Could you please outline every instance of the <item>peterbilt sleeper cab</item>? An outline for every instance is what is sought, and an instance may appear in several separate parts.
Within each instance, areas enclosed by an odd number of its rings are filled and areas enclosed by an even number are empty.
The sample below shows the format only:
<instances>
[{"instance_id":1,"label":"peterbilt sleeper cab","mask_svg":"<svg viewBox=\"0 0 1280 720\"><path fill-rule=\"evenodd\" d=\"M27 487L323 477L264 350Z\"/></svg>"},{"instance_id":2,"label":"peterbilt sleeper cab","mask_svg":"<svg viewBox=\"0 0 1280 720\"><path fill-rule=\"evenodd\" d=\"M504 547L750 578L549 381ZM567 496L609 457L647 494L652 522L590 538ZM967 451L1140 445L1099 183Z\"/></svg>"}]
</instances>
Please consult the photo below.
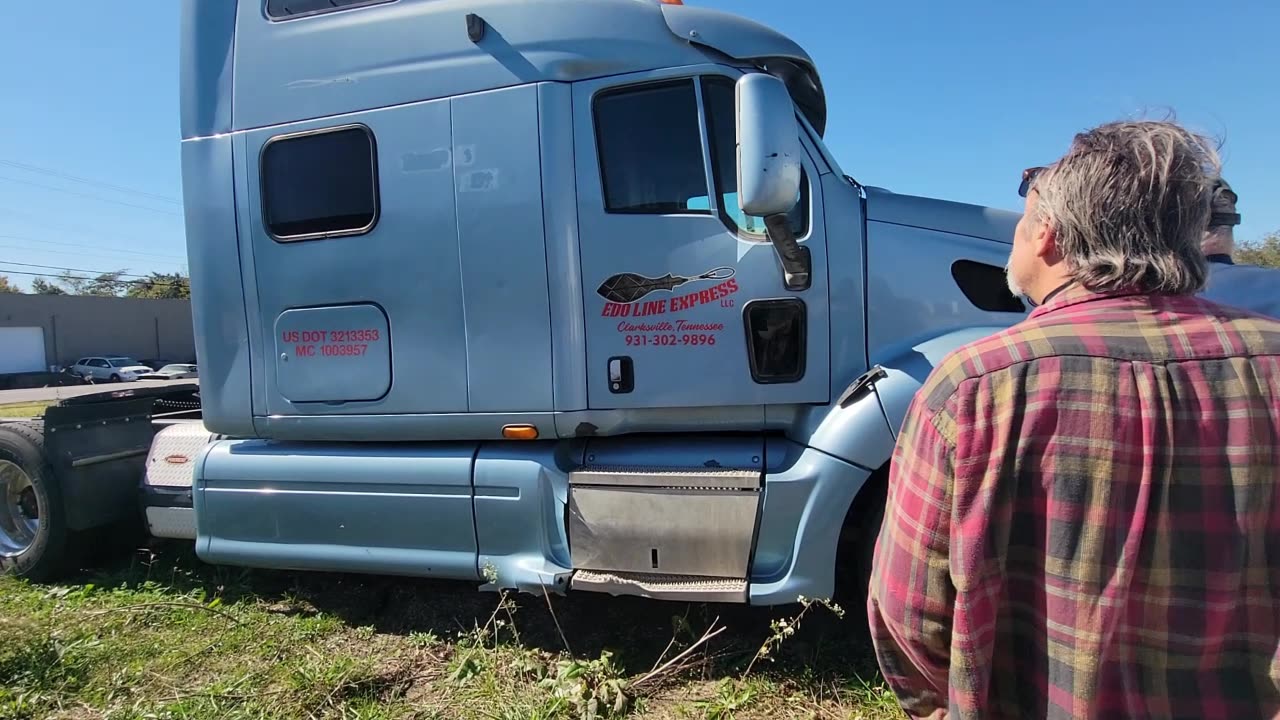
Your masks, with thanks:
<instances>
[{"instance_id":1,"label":"peterbilt sleeper cab","mask_svg":"<svg viewBox=\"0 0 1280 720\"><path fill-rule=\"evenodd\" d=\"M170 489L152 532L193 539L208 563L431 576L537 592L575 590L772 605L833 594L838 566L862 573L880 521L885 474L905 407L934 362L959 343L1020 319L1026 310L1004 287L1003 268L1016 214L888 192L854 183L825 148L826 96L812 60L793 40L744 18L673 2L642 0L184 0L182 30L182 160L204 426L161 432L148 464ZM182 443L190 462L161 473L169 442Z\"/></svg>"}]
</instances>

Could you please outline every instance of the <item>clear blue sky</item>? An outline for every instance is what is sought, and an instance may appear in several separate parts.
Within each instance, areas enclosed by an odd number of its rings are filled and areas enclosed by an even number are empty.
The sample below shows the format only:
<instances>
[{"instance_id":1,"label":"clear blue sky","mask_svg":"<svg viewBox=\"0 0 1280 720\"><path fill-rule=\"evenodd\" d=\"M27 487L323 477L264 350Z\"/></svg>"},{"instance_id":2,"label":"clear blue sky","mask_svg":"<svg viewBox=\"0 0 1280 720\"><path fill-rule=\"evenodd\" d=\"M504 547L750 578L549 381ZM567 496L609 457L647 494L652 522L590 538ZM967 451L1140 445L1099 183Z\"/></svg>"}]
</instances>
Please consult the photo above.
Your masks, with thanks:
<instances>
[{"instance_id":1,"label":"clear blue sky","mask_svg":"<svg viewBox=\"0 0 1280 720\"><path fill-rule=\"evenodd\" d=\"M819 64L830 100L829 144L847 172L865 183L907 192L1017 209L1016 186L1021 168L1055 159L1076 131L1106 120L1174 110L1181 121L1223 139L1226 174L1242 198L1238 239L1249 240L1280 228L1280 42L1280 3L1257 1L1210 4L1185 0L955 3L931 2L866 3L829 0L686 0L691 3L733 10L781 29L807 48ZM185 268L178 141L177 0L61 0L54 12L41 1L0 1L0 273L25 286L32 278L15 272L57 272L13 263L141 273Z\"/></svg>"}]
</instances>

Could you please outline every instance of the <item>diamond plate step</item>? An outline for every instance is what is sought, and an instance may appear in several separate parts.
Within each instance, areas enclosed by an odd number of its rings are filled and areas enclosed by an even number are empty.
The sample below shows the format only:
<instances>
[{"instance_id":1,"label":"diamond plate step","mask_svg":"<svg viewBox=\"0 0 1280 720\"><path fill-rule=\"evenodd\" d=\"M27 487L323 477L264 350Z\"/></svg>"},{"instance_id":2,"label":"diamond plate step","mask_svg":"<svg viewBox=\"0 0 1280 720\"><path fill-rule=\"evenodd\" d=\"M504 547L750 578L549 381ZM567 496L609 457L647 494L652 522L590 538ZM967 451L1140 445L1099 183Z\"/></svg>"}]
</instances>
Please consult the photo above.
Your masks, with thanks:
<instances>
[{"instance_id":1,"label":"diamond plate step","mask_svg":"<svg viewBox=\"0 0 1280 720\"><path fill-rule=\"evenodd\" d=\"M194 511L190 508L161 507L148 507L145 514L148 530L152 536L159 538L190 540L198 539Z\"/></svg>"},{"instance_id":2,"label":"diamond plate step","mask_svg":"<svg viewBox=\"0 0 1280 720\"><path fill-rule=\"evenodd\" d=\"M603 593L616 596L637 596L653 599L698 602L743 603L747 601L748 582L740 579L633 573L611 573L583 570L577 570L571 581L571 588L575 590Z\"/></svg>"},{"instance_id":3,"label":"diamond plate step","mask_svg":"<svg viewBox=\"0 0 1280 720\"><path fill-rule=\"evenodd\" d=\"M193 483L194 461L205 446L217 438L199 422L184 422L170 425L157 433L148 454L144 483L148 486L170 488L190 488Z\"/></svg>"}]
</instances>

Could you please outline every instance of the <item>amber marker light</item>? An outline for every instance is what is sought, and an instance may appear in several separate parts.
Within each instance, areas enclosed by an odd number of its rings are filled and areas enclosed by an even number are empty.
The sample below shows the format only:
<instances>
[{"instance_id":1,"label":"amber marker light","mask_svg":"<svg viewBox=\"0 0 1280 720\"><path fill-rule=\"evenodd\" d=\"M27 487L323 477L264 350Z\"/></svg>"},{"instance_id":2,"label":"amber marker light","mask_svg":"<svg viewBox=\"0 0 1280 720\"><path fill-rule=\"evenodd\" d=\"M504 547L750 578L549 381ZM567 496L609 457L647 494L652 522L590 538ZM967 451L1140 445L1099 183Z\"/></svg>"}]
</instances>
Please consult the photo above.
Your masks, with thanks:
<instances>
[{"instance_id":1,"label":"amber marker light","mask_svg":"<svg viewBox=\"0 0 1280 720\"><path fill-rule=\"evenodd\" d=\"M538 432L537 428L531 425L508 425L503 428L502 433L504 438L515 440L534 440L538 438Z\"/></svg>"}]
</instances>

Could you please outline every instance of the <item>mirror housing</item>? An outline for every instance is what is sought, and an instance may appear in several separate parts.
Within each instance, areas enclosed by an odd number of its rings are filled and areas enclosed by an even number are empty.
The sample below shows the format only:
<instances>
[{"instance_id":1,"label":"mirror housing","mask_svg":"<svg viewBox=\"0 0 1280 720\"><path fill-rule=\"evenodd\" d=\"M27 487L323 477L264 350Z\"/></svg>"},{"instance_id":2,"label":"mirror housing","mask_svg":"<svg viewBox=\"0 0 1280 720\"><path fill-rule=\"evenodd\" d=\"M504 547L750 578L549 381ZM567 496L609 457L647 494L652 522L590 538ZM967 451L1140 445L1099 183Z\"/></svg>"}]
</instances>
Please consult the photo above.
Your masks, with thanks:
<instances>
[{"instance_id":1,"label":"mirror housing","mask_svg":"<svg viewBox=\"0 0 1280 720\"><path fill-rule=\"evenodd\" d=\"M748 73L737 80L735 96L738 188L739 208L747 215L764 218L768 236L778 256L786 290L805 291L811 284L811 257L809 249L800 245L792 232L787 215L797 204L804 170L801 161L802 149L794 104L785 83L780 79L766 73Z\"/></svg>"},{"instance_id":2,"label":"mirror housing","mask_svg":"<svg viewBox=\"0 0 1280 720\"><path fill-rule=\"evenodd\" d=\"M747 73L737 80L735 97L739 207L747 215L766 218L771 215L788 213L794 206L800 189L802 168L798 124L795 117L795 106L783 81L768 73Z\"/></svg>"}]
</instances>

